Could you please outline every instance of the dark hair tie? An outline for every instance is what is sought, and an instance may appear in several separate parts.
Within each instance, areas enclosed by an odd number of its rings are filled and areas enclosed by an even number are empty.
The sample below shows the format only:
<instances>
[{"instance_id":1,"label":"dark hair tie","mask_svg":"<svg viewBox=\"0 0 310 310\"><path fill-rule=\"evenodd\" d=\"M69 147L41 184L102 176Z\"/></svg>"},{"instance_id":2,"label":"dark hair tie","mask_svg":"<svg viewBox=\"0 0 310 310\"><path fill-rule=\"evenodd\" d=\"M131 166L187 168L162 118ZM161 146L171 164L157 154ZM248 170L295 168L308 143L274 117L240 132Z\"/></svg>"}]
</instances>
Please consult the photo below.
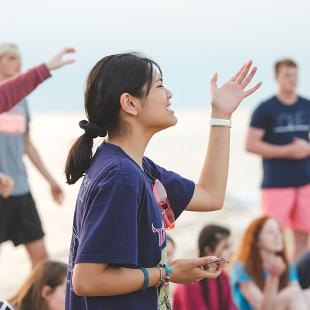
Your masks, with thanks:
<instances>
[{"instance_id":1,"label":"dark hair tie","mask_svg":"<svg viewBox=\"0 0 310 310\"><path fill-rule=\"evenodd\" d=\"M105 137L107 134L107 130L103 129L99 127L95 124L86 120L81 120L79 123L79 127L85 131L86 135L87 135L92 138L103 137Z\"/></svg>"}]
</instances>

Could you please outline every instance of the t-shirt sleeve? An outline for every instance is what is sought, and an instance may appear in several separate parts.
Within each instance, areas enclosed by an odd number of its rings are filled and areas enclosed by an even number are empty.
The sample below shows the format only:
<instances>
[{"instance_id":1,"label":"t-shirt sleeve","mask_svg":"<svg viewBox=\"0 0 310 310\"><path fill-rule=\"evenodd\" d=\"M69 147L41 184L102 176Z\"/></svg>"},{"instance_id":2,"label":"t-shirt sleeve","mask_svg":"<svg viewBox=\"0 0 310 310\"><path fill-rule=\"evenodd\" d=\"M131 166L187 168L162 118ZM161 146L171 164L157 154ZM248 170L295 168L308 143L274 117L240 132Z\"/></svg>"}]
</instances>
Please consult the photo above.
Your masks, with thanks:
<instances>
[{"instance_id":1,"label":"t-shirt sleeve","mask_svg":"<svg viewBox=\"0 0 310 310\"><path fill-rule=\"evenodd\" d=\"M87 262L92 263L101 263L123 265L137 265L138 257L138 248L137 227L138 210L140 202L139 192L137 188L136 182L129 183L123 180L119 172L116 172L102 183L98 192L89 204L89 208L84 212L84 219L79 234L79 244L75 263Z\"/></svg>"},{"instance_id":2,"label":"t-shirt sleeve","mask_svg":"<svg viewBox=\"0 0 310 310\"><path fill-rule=\"evenodd\" d=\"M176 173L167 170L159 166L154 164L154 163L150 161L148 162L154 165L155 171L153 172L153 176L159 179L166 189L168 198L174 213L175 219L177 219L181 214L187 206L191 200L193 196L195 188L195 184L194 182L183 177Z\"/></svg>"},{"instance_id":3,"label":"t-shirt sleeve","mask_svg":"<svg viewBox=\"0 0 310 310\"><path fill-rule=\"evenodd\" d=\"M290 282L294 282L298 281L298 274L296 266L294 264L290 264L289 267L289 280Z\"/></svg>"},{"instance_id":4,"label":"t-shirt sleeve","mask_svg":"<svg viewBox=\"0 0 310 310\"><path fill-rule=\"evenodd\" d=\"M255 109L252 115L250 122L250 126L255 128L262 129L266 129L267 125L267 115L265 110L265 106L262 104Z\"/></svg>"},{"instance_id":5,"label":"t-shirt sleeve","mask_svg":"<svg viewBox=\"0 0 310 310\"><path fill-rule=\"evenodd\" d=\"M232 286L238 286L242 283L249 282L251 281L251 279L246 269L241 262L237 262L233 265L231 273L231 280Z\"/></svg>"}]
</instances>

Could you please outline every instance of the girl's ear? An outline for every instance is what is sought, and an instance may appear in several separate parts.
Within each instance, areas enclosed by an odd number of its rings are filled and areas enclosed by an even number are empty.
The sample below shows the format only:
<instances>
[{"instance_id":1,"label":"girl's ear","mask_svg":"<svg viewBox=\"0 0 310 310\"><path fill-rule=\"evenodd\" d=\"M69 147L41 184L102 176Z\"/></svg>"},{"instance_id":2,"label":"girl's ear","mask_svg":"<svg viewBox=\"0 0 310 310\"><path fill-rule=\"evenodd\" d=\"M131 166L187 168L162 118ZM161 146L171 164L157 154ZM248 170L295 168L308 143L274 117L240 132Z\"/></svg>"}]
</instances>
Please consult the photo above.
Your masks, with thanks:
<instances>
[{"instance_id":1,"label":"girl's ear","mask_svg":"<svg viewBox=\"0 0 310 310\"><path fill-rule=\"evenodd\" d=\"M138 114L139 103L137 99L131 95L127 93L123 93L120 98L120 102L121 108L124 112L133 116L137 116Z\"/></svg>"},{"instance_id":2,"label":"girl's ear","mask_svg":"<svg viewBox=\"0 0 310 310\"><path fill-rule=\"evenodd\" d=\"M50 295L52 291L51 287L47 285L44 285L41 291L41 294L42 298L47 299L48 299L48 298Z\"/></svg>"}]
</instances>

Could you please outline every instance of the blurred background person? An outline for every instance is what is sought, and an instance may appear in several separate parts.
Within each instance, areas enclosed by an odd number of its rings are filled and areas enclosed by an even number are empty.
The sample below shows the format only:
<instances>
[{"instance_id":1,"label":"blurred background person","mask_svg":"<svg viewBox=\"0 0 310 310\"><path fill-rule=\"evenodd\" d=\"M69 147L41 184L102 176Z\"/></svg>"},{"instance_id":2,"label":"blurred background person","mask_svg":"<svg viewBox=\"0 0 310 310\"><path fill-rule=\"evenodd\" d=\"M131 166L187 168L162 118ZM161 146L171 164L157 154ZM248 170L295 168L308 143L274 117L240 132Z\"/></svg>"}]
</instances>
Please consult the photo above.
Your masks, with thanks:
<instances>
[{"instance_id":1,"label":"blurred background person","mask_svg":"<svg viewBox=\"0 0 310 310\"><path fill-rule=\"evenodd\" d=\"M272 217L262 216L251 223L247 229L243 237L237 259L233 266L231 276L234 300L239 310L258 309L267 310L271 309L275 310L280 309L308 309L308 297L299 286L296 267L287 260L285 241L282 229L278 221Z\"/></svg>"},{"instance_id":2,"label":"blurred background person","mask_svg":"<svg viewBox=\"0 0 310 310\"><path fill-rule=\"evenodd\" d=\"M190 309L201 310L237 310L233 300L229 279L227 273L223 270L220 276L215 279L204 279L199 282L188 284L176 285L173 298L173 310L186 310ZM232 242L230 236L230 232L227 228L213 224L205 226L200 233L198 242L199 252L199 257L208 256L215 256L221 258L223 257L229 260L231 259L233 254L232 249Z\"/></svg>"},{"instance_id":3,"label":"blurred background person","mask_svg":"<svg viewBox=\"0 0 310 310\"><path fill-rule=\"evenodd\" d=\"M23 155L26 154L30 160L50 185L52 196L57 203L61 204L63 199L63 191L47 169L31 139L30 128L30 116L26 100L23 100L9 111L0 115L0 171L14 180L14 187L9 197L0 196L0 243L10 240L17 246L23 244L27 251L33 267L39 262L48 258L44 240L44 234L38 212L30 190L26 170L23 159ZM13 77L20 72L21 66L21 57L18 48L15 44L5 43L0 44L0 82ZM63 51L44 66L43 70L47 71L61 67L68 62L62 60L62 58L68 51Z\"/></svg>"},{"instance_id":4,"label":"blurred background person","mask_svg":"<svg viewBox=\"0 0 310 310\"><path fill-rule=\"evenodd\" d=\"M294 255L295 259L307 249L309 241L310 223L310 148L309 140L310 122L310 101L300 96L296 93L298 77L298 70L297 65L292 59L282 59L275 64L275 77L277 84L277 93L257 107L252 115L245 148L250 152L260 155L263 161L263 175L261 195L261 202L263 213L275 217L284 227L293 229L295 243L295 250Z\"/></svg>"},{"instance_id":5,"label":"blurred background person","mask_svg":"<svg viewBox=\"0 0 310 310\"><path fill-rule=\"evenodd\" d=\"M67 265L61 262L47 260L38 264L33 270L31 274L18 291L8 302L11 307L15 310L64 310L65 300L65 289L66 281Z\"/></svg>"}]
</instances>

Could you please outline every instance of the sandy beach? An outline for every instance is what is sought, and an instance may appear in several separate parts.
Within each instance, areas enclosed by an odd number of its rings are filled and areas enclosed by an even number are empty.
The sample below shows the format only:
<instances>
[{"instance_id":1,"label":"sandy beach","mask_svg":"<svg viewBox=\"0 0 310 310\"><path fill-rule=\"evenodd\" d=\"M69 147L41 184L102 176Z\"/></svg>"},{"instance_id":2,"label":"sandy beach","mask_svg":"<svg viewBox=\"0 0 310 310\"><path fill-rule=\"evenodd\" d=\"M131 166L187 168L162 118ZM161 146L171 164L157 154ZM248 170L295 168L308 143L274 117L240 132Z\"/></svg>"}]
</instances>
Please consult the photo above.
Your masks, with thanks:
<instances>
[{"instance_id":1,"label":"sandy beach","mask_svg":"<svg viewBox=\"0 0 310 310\"><path fill-rule=\"evenodd\" d=\"M52 259L67 261L76 195L79 187L79 183L73 186L66 185L63 173L64 165L69 147L74 139L82 133L78 126L78 121L82 119L84 115L72 114L33 114L31 128L33 140L37 146L45 162L55 177L63 187L66 195L64 205L59 207L52 201L47 184L29 162L26 160L30 183L45 230L48 251ZM176 228L171 235L175 239L177 246L176 258L196 256L197 235L202 226L210 222L220 223L231 228L236 241L251 219L260 213L259 204L260 162L256 156L247 154L244 150L244 139L251 109L243 108L237 112L233 119L230 170L226 201L223 210L210 213L194 213L184 212L178 220ZM200 172L208 141L210 112L206 109L189 110L181 109L176 113L179 122L177 126L157 135L150 144L146 154L157 163L193 180L197 180ZM0 249L0 297L7 297L14 293L30 271L30 265L25 251L22 247L14 248L12 244L8 242L2 245ZM100 143L100 139L96 143Z\"/></svg>"}]
</instances>

